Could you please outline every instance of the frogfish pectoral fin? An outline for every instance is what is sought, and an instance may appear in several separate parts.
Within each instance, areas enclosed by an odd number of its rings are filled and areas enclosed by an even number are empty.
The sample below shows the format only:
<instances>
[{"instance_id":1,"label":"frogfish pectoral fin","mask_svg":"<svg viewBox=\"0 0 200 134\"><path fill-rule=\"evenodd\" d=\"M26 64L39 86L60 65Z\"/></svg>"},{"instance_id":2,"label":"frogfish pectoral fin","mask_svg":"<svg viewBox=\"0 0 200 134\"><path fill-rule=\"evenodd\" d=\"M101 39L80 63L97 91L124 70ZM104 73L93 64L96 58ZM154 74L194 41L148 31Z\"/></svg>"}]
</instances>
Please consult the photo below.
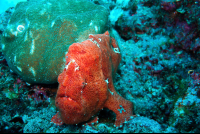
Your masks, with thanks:
<instances>
[{"instance_id":1,"label":"frogfish pectoral fin","mask_svg":"<svg viewBox=\"0 0 200 134\"><path fill-rule=\"evenodd\" d=\"M61 118L60 115L60 113L58 111L57 114L52 117L51 122L52 122L57 125L59 125L59 126L64 124L64 123Z\"/></svg>"}]
</instances>

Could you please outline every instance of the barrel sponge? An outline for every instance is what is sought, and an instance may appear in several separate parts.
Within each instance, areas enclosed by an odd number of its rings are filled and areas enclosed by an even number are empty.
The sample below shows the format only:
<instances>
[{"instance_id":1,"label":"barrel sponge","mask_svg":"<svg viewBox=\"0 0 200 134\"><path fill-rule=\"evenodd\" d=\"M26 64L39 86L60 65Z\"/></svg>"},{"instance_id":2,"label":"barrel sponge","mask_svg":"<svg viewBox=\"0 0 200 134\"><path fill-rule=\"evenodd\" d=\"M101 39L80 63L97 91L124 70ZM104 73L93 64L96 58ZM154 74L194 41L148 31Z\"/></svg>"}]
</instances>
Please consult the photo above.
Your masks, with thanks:
<instances>
[{"instance_id":1,"label":"barrel sponge","mask_svg":"<svg viewBox=\"0 0 200 134\"><path fill-rule=\"evenodd\" d=\"M48 84L57 82L57 76L61 73L64 68L65 62L65 53L68 49L69 46L75 42L81 42L87 39L89 34L97 34L105 32L108 15L107 9L102 6L98 5L86 0L33 0L25 2L21 2L16 5L15 10L10 19L7 27L3 34L2 39L2 51L7 61L9 66L12 70L23 78L26 82L33 83L39 83Z\"/></svg>"}]
</instances>

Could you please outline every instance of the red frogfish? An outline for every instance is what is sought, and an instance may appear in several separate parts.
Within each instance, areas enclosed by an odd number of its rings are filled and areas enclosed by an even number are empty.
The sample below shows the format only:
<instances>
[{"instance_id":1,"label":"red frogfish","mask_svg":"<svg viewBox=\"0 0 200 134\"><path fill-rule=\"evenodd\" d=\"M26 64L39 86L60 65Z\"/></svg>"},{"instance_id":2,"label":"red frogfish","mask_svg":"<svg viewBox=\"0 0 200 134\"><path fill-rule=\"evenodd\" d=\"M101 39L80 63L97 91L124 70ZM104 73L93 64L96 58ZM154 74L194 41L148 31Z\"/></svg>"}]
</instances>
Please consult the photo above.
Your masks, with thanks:
<instances>
[{"instance_id":1,"label":"red frogfish","mask_svg":"<svg viewBox=\"0 0 200 134\"><path fill-rule=\"evenodd\" d=\"M132 110L133 106L131 102L121 97L115 90L113 83L113 77L116 72L121 59L120 50L115 39L110 37L108 31L103 34L89 35L89 39L86 40L80 43L74 43L70 46L66 55L66 65L63 71L58 78L59 85L55 101L55 104L59 111L56 115L53 116L52 121L53 122L58 125L67 124L76 124L88 121L95 116L98 112L104 108L111 110L116 114L115 126L121 126L124 122L128 120L132 114Z\"/></svg>"}]
</instances>

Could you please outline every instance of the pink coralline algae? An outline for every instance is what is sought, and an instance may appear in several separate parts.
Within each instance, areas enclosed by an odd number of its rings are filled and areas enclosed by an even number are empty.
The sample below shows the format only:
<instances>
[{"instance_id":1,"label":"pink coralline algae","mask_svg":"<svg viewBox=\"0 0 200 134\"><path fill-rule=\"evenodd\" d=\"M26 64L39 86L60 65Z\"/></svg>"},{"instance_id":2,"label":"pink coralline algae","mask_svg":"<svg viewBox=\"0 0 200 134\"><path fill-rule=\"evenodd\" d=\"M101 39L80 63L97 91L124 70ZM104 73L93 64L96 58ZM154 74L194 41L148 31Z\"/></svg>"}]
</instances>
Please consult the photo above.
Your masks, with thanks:
<instances>
[{"instance_id":1,"label":"pink coralline algae","mask_svg":"<svg viewBox=\"0 0 200 134\"><path fill-rule=\"evenodd\" d=\"M49 89L47 88L46 88L39 86L35 86L37 85L33 86L30 90L28 94L28 98L31 99L33 99L35 103L43 102L47 100L48 102L49 97L48 93L47 93Z\"/></svg>"},{"instance_id":2,"label":"pink coralline algae","mask_svg":"<svg viewBox=\"0 0 200 134\"><path fill-rule=\"evenodd\" d=\"M161 4L161 9L162 9L169 12L175 11L180 5L180 3L178 2L168 2L162 1Z\"/></svg>"}]
</instances>

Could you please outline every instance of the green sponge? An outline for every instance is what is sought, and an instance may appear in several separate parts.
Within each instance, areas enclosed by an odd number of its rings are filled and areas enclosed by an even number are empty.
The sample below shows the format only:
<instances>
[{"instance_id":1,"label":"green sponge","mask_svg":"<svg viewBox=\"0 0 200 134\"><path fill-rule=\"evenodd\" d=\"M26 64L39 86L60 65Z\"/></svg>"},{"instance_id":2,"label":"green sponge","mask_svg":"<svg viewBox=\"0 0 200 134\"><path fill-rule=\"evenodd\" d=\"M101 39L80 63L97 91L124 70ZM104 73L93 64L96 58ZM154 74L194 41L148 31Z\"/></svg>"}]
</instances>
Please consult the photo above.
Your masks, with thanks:
<instances>
[{"instance_id":1,"label":"green sponge","mask_svg":"<svg viewBox=\"0 0 200 134\"><path fill-rule=\"evenodd\" d=\"M106 31L106 26L108 15L108 11L104 7L85 0L31 0L31 1L19 3L16 7L14 13L13 13L9 22L7 28L4 32L2 38L2 51L7 61L9 66L13 71L19 75L26 81L30 83L40 83L49 84L57 82L57 76L61 73L64 68L65 62L65 54L72 43L77 42L81 42L84 40L86 40L89 34L97 34L102 33Z\"/></svg>"}]
</instances>

